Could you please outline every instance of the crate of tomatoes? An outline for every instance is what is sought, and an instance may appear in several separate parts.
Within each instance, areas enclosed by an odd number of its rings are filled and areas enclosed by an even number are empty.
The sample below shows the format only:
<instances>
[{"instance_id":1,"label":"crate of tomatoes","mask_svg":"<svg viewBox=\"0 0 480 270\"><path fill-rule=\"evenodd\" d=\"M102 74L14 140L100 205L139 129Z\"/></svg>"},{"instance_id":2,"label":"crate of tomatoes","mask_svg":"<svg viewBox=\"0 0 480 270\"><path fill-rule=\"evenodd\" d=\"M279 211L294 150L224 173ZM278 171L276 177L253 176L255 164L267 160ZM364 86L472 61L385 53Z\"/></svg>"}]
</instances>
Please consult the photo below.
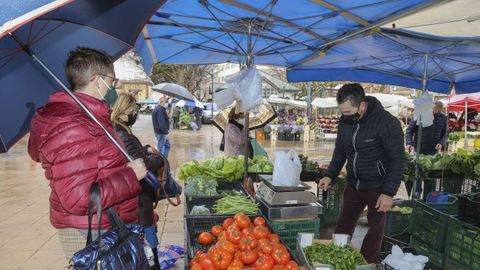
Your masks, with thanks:
<instances>
[{"instance_id":1,"label":"crate of tomatoes","mask_svg":"<svg viewBox=\"0 0 480 270\"><path fill-rule=\"evenodd\" d=\"M217 225L212 226L209 231L201 232L196 239L191 239L187 240L187 247L188 265L187 269L198 270L216 269L221 270L227 269L231 270L242 269L256 269L260 270L265 269L276 269L295 270L300 268L286 247L280 240L278 235L273 233L266 223L264 217L252 217L242 214L237 215L219 221Z\"/></svg>"}]
</instances>

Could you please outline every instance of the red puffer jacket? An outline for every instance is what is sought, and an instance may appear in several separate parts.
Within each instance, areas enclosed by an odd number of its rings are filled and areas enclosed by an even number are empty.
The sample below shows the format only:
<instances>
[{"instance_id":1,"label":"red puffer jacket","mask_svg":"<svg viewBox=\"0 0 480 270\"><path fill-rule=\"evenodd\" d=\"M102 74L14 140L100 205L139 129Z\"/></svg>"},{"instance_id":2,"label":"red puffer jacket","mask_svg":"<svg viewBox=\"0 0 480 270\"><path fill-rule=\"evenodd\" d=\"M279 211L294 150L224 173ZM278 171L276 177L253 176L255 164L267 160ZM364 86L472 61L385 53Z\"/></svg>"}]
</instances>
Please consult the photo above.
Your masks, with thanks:
<instances>
[{"instance_id":1,"label":"red puffer jacket","mask_svg":"<svg viewBox=\"0 0 480 270\"><path fill-rule=\"evenodd\" d=\"M42 163L46 177L50 182L51 191L50 198L50 218L52 225L56 228L69 228L88 229L88 211L90 188L96 180L100 186L103 209L114 206L123 221L129 223L136 222L138 218L138 194L141 188L133 170L126 166L128 161L111 142L98 125L94 123L64 91L58 91L50 96L49 103L44 107L38 110L32 121L28 148L31 159ZM76 93L74 94L87 106L114 137L123 146L122 142L118 139L109 119L109 107L103 102L86 94ZM103 214L102 221L102 230L110 227L107 216ZM96 216L93 220L96 229Z\"/></svg>"}]
</instances>

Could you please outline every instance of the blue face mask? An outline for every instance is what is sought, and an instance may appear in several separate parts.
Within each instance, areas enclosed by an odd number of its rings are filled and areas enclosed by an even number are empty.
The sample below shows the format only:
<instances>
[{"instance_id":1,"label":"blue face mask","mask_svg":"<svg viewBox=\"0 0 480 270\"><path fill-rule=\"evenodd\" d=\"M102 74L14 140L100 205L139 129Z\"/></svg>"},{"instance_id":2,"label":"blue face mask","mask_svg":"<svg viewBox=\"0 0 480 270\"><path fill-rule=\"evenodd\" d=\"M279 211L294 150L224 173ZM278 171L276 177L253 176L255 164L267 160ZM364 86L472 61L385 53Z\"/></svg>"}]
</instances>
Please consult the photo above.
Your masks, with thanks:
<instances>
[{"instance_id":1,"label":"blue face mask","mask_svg":"<svg viewBox=\"0 0 480 270\"><path fill-rule=\"evenodd\" d=\"M107 92L102 98L109 106L111 108L113 107L118 98L118 95L114 86L109 86L100 76L100 78L102 81L107 87ZM101 96L100 92L97 88L97 90L100 95Z\"/></svg>"}]
</instances>

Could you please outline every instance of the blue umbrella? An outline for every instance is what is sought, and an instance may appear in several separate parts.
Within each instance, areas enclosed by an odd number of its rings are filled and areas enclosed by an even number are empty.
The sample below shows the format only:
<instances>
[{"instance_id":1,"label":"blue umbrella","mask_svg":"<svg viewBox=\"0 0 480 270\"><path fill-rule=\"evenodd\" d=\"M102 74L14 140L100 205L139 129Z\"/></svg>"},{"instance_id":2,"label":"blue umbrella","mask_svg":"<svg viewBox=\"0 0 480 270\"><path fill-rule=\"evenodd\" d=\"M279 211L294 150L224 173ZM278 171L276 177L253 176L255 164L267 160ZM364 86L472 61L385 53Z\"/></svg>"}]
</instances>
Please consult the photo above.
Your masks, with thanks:
<instances>
[{"instance_id":1,"label":"blue umbrella","mask_svg":"<svg viewBox=\"0 0 480 270\"><path fill-rule=\"evenodd\" d=\"M372 0L350 1L298 0L294 1L260 0L255 1L241 0L179 0L168 2L154 14L136 45L137 50L142 57L142 62L148 71L154 63L177 64L200 64L234 62L277 65L290 67L316 57L322 49L340 41L431 5L443 1L433 0Z\"/></svg>"},{"instance_id":2,"label":"blue umbrella","mask_svg":"<svg viewBox=\"0 0 480 270\"><path fill-rule=\"evenodd\" d=\"M336 46L324 51L324 55L313 60L299 65L287 72L288 80L292 82L305 81L328 81L345 80L389 84L433 91L447 94L454 86L457 93L479 92L480 88L480 38L457 37L459 38L433 36L415 32L385 29L381 30L371 35L359 36Z\"/></svg>"},{"instance_id":3,"label":"blue umbrella","mask_svg":"<svg viewBox=\"0 0 480 270\"><path fill-rule=\"evenodd\" d=\"M154 63L177 64L207 64L229 62L239 62L248 68L255 64L266 64L290 67L317 57L324 48L368 30L436 3L442 2L442 0L367 0L355 1L341 0L337 1L313 0L282 1L276 0L259 0L255 1L241 0L179 0L168 2L154 15L143 32L136 46L146 70L150 70ZM248 147L245 151L245 175L247 174L248 160ZM246 118L245 127L249 126L249 118ZM244 130L248 134L248 127Z\"/></svg>"},{"instance_id":4,"label":"blue umbrella","mask_svg":"<svg viewBox=\"0 0 480 270\"><path fill-rule=\"evenodd\" d=\"M29 1L3 1L0 7L0 14L7 14L2 20L0 38L0 152L5 152L29 130L31 120L36 110L47 102L49 94L63 88L96 123L101 125L86 108L70 91L66 85L66 79L63 68L68 52L80 46L89 47L105 51L116 59L132 48L139 34L150 17L164 2L164 0L139 1L133 0L110 0L100 1L94 0L72 1ZM102 127L112 141L130 161L131 158L106 130ZM153 180L153 185L158 182Z\"/></svg>"}]
</instances>

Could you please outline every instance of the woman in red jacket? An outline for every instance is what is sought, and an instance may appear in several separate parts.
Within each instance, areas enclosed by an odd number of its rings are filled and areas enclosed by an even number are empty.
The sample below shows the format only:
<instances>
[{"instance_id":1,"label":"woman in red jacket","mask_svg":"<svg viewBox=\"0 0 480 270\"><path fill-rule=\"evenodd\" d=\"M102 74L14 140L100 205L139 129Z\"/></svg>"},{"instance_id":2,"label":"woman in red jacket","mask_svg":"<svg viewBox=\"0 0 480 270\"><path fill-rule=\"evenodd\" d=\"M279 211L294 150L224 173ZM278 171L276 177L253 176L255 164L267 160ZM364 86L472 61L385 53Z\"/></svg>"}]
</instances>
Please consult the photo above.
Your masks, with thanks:
<instances>
[{"instance_id":1,"label":"woman in red jacket","mask_svg":"<svg viewBox=\"0 0 480 270\"><path fill-rule=\"evenodd\" d=\"M136 222L138 217L138 194L142 188L138 181L146 176L146 169L142 159L129 162L112 143L98 125L92 121L80 107L62 90L50 95L48 104L38 110L32 121L28 149L32 159L41 163L51 187L50 202L50 220L53 226L59 230L59 238L66 257L70 259L73 253L85 247L85 239L88 226L88 211L90 191L93 182L99 182L103 208L114 207L124 222L129 223ZM114 137L119 142L109 118L110 110L108 105L113 105L117 97L115 89L116 82L112 59L103 53L89 48L78 48L69 54L65 68L66 76L75 94ZM106 214L102 219L102 229L108 229L110 225ZM93 218L93 228L97 229L96 218Z\"/></svg>"}]
</instances>

